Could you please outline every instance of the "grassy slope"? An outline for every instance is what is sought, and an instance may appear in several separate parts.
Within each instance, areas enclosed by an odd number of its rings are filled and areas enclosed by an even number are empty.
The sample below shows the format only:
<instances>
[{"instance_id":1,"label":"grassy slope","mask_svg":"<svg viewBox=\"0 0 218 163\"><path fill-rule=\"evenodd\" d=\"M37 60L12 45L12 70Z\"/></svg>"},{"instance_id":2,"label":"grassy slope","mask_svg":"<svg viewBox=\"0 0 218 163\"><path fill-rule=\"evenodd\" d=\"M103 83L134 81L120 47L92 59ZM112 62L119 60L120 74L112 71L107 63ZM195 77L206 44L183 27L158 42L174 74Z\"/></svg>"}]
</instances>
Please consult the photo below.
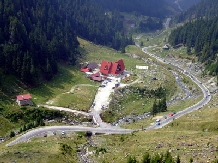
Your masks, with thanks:
<instances>
[{"instance_id":1,"label":"grassy slope","mask_svg":"<svg viewBox=\"0 0 218 163\"><path fill-rule=\"evenodd\" d=\"M169 149L174 157L180 155L182 162L188 162L191 157L197 162L205 162L208 160L214 160L217 154L217 141L218 125L217 121L218 111L215 107L211 109L203 109L189 114L175 121L162 129L151 131L146 132L142 131L137 132L131 135L117 136L118 135L108 136L99 136L93 137L93 141L96 142L96 146L105 148L107 152L106 153L94 158L100 162L104 161L109 163L112 159L115 162L125 163L127 160L126 156L129 155L136 156L137 159L140 160L145 152L149 152L150 154L159 153L164 153Z\"/></svg>"},{"instance_id":2,"label":"grassy slope","mask_svg":"<svg viewBox=\"0 0 218 163\"><path fill-rule=\"evenodd\" d=\"M216 132L215 128L207 130L207 127L204 127L205 131L203 132L201 127L197 130L192 130L202 119L201 126L203 126L211 126L215 122L213 118L205 119L205 117L209 116L207 110L202 110L201 115L201 119L190 121L186 123L186 128L183 128L183 122L191 118L185 117L182 119L177 120L172 124L177 124L157 131L145 132L138 132L131 135L119 136L94 136L93 139L97 147L102 147L106 148L107 152L97 157L93 156L95 160L110 162L114 159L114 162L126 162L127 158L124 156L131 155L135 155L139 160L145 151L154 152L166 151L168 149L177 149L180 141L183 142L193 142L193 138L198 139L203 151L204 146L208 145L208 142L214 143ZM53 82L44 83L40 88L29 90L29 91L33 96L36 103L44 103L51 99L62 99L60 94L67 92L75 85L79 83L89 84L93 84L88 80L78 71L73 71L71 66L61 66L61 70L62 76L57 76ZM65 159L60 155L59 147L55 142L60 142L60 139L53 138L51 139L46 139L49 143L45 149L43 142L42 144L41 139L34 140L30 143L26 144L16 145L15 148L6 148L2 146L5 144L0 144L1 151L0 155L4 158L3 161L12 161L8 159L11 157L17 160L22 160L19 162L25 162L24 157L20 158L12 153L16 151L20 151L24 153L28 151L42 151L39 156L34 156L33 159L41 157L40 158L46 159L41 162L50 162ZM96 46L84 40L80 40L81 44L81 50L86 56L82 61L95 61L99 63L102 59L113 61L123 58L127 69L131 69L135 67L136 64L145 65L143 61L137 59L133 60L126 56L108 48ZM192 156L191 151L192 147L190 147L186 144L181 150L172 150L174 155L180 154L184 160ZM131 126L125 126L132 128L140 128L144 125L148 124L153 121L149 120L146 121L141 121L136 123ZM134 47L130 47L130 52L142 56L146 55ZM166 144L160 148L154 148L162 143ZM147 45L154 45L150 40ZM163 41L159 41L159 45L164 44ZM70 142L72 141L66 138L66 142ZM185 155L186 151L189 151L187 155ZM210 116L215 116L217 114L213 114ZM27 90L23 90L24 93ZM5 107L8 104L4 104Z\"/></svg>"},{"instance_id":3,"label":"grassy slope","mask_svg":"<svg viewBox=\"0 0 218 163\"><path fill-rule=\"evenodd\" d=\"M168 150L171 151L174 158L178 155L180 155L182 162L189 162L190 158L194 158L194 162L210 162L216 159L217 154L217 135L218 131L217 120L218 112L217 108L213 108L213 104L217 99L218 97L215 95L210 103L200 110L189 114L180 118L162 129L147 132L141 131L134 133L135 134L120 136L116 135L108 136L99 136L93 137L93 142L95 142L97 147L105 148L107 152L98 156L98 157L93 156L93 159L99 162L112 162L110 161L124 163L127 161L127 157L131 155L136 156L137 160L141 160L144 153L148 152L151 154L160 153L164 153ZM164 34L157 37L152 38L149 36L143 36L139 41L143 41L144 43L145 46L156 45L160 47L167 43L162 40L168 36ZM192 99L185 101L181 101L171 106L168 109L173 111L182 109L200 100L203 96L200 96L196 99ZM185 52L184 47L176 50L170 51L173 55L182 58L187 58L193 60L193 56L188 56ZM130 125L126 125L123 127L137 128L145 126L154 121L150 119L137 122ZM159 48L154 48L152 52L163 57L168 53ZM191 84L191 87L198 89L195 84ZM147 37L150 41L144 41ZM190 80L186 78L185 81Z\"/></svg>"},{"instance_id":4,"label":"grassy slope","mask_svg":"<svg viewBox=\"0 0 218 163\"><path fill-rule=\"evenodd\" d=\"M74 133L75 134L69 134L66 136L62 136L58 132L56 136L51 136L47 138L37 138L30 140L32 141L28 143L24 143L11 147L4 147L4 146L0 144L1 149L0 152L0 161L5 162L12 162L16 160L16 162L39 162L43 163L48 162L46 163L61 162L73 162L71 163L77 162L78 158L76 152L81 146L83 144L86 142L86 138L78 135ZM61 149L60 151L61 144L68 144L72 149L71 155L67 154L65 155L61 154Z\"/></svg>"}]
</instances>

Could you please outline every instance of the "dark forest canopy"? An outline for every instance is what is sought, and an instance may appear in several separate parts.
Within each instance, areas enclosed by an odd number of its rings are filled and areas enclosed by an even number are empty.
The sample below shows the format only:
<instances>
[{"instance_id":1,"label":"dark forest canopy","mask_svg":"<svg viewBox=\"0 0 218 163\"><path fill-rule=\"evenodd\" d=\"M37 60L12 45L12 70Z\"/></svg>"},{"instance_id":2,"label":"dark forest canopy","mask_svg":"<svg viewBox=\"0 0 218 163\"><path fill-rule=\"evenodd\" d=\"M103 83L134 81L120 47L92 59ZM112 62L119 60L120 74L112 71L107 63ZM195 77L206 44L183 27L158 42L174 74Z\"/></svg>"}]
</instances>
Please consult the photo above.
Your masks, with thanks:
<instances>
[{"instance_id":1,"label":"dark forest canopy","mask_svg":"<svg viewBox=\"0 0 218 163\"><path fill-rule=\"evenodd\" d=\"M176 29L172 31L169 37L169 43L174 46L180 44L182 44L187 47L187 53L190 54L193 52L197 55L200 61L206 64L207 68L210 72L212 74L217 75L218 73L218 64L217 60L218 48L218 15L216 18L210 19L200 18L194 21L191 21Z\"/></svg>"},{"instance_id":2,"label":"dark forest canopy","mask_svg":"<svg viewBox=\"0 0 218 163\"><path fill-rule=\"evenodd\" d=\"M202 17L211 18L217 15L218 13L218 9L217 11L218 5L218 1L216 0L201 0L200 2L195 5L194 5L186 11L180 14L175 18L176 22L181 22L198 18Z\"/></svg>"},{"instance_id":3,"label":"dark forest canopy","mask_svg":"<svg viewBox=\"0 0 218 163\"><path fill-rule=\"evenodd\" d=\"M119 12L111 12L110 14L106 14L97 4L93 3L89 0L19 0L0 0L0 68L6 73L14 75L26 83L33 84L38 78L51 79L54 74L58 72L57 62L60 60L67 61L73 63L75 62L78 54L77 49L78 45L77 36L79 36L99 44L109 46L118 50L122 49L128 44L132 43L131 37L124 36L122 19Z\"/></svg>"},{"instance_id":4,"label":"dark forest canopy","mask_svg":"<svg viewBox=\"0 0 218 163\"><path fill-rule=\"evenodd\" d=\"M166 0L166 2L167 2L175 7L177 10L181 11L185 11L189 8L195 4L196 4L202 0L176 0L178 1L174 0Z\"/></svg>"},{"instance_id":5,"label":"dark forest canopy","mask_svg":"<svg viewBox=\"0 0 218 163\"><path fill-rule=\"evenodd\" d=\"M164 17L174 14L176 12L174 8L173 8L167 3L163 0L92 0L94 1L101 5L105 9L112 11L113 10L117 10L121 12L129 12L127 13L134 12L140 14L138 15L143 15L151 17L165 18Z\"/></svg>"}]
</instances>

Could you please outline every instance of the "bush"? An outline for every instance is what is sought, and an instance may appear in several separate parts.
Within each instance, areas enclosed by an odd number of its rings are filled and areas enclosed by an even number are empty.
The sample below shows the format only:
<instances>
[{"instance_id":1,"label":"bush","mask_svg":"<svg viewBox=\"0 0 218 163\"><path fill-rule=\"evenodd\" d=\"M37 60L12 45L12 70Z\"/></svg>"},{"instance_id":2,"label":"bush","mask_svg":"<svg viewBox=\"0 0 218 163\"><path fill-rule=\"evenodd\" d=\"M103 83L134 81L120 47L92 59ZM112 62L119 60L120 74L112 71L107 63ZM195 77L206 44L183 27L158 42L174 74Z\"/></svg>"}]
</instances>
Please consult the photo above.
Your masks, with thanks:
<instances>
[{"instance_id":1,"label":"bush","mask_svg":"<svg viewBox=\"0 0 218 163\"><path fill-rule=\"evenodd\" d=\"M13 130L12 132L11 130L10 135L11 138L15 136L15 132Z\"/></svg>"}]
</instances>

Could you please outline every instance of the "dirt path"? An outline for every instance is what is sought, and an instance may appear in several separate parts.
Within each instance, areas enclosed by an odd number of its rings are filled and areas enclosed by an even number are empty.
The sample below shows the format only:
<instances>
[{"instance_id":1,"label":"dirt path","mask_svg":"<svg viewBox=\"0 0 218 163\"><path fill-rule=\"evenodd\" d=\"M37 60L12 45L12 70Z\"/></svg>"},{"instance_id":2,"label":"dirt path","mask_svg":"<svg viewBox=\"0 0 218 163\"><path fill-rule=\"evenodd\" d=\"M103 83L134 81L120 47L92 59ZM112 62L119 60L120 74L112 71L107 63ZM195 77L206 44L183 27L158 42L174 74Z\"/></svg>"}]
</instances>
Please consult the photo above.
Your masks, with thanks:
<instances>
[{"instance_id":1,"label":"dirt path","mask_svg":"<svg viewBox=\"0 0 218 163\"><path fill-rule=\"evenodd\" d=\"M74 110L72 110L68 108L60 107L56 106L44 105L39 105L37 106L41 106L51 109L56 110L69 112L74 113L77 115L80 114L87 116L90 116L91 114L86 112Z\"/></svg>"}]
</instances>

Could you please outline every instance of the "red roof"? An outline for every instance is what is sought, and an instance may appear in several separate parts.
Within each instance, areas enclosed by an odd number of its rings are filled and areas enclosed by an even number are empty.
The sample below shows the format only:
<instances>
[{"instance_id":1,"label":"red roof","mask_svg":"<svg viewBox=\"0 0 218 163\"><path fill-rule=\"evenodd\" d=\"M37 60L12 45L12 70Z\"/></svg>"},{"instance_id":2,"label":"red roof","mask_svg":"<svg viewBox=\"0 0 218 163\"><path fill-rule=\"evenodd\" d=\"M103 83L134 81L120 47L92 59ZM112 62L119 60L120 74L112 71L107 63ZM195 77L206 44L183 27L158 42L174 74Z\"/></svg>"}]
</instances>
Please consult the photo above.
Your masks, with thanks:
<instances>
[{"instance_id":1,"label":"red roof","mask_svg":"<svg viewBox=\"0 0 218 163\"><path fill-rule=\"evenodd\" d=\"M17 96L17 100L22 101L23 100L27 100L32 98L30 94L25 94L23 95L19 95Z\"/></svg>"},{"instance_id":2,"label":"red roof","mask_svg":"<svg viewBox=\"0 0 218 163\"><path fill-rule=\"evenodd\" d=\"M121 60L123 59L119 60L115 62L109 62L105 60L102 61L100 69L100 72L104 74L111 74L116 75L122 73L124 71L125 67L123 60Z\"/></svg>"},{"instance_id":3,"label":"red roof","mask_svg":"<svg viewBox=\"0 0 218 163\"><path fill-rule=\"evenodd\" d=\"M101 77L97 77L96 76L92 77L93 82L94 81L98 81L101 82L102 80L102 78Z\"/></svg>"},{"instance_id":4,"label":"red roof","mask_svg":"<svg viewBox=\"0 0 218 163\"><path fill-rule=\"evenodd\" d=\"M172 113L170 113L169 116L171 117L175 114Z\"/></svg>"},{"instance_id":5,"label":"red roof","mask_svg":"<svg viewBox=\"0 0 218 163\"><path fill-rule=\"evenodd\" d=\"M100 77L100 73L99 72L95 72L97 73L91 75L90 78L96 77Z\"/></svg>"},{"instance_id":6,"label":"red roof","mask_svg":"<svg viewBox=\"0 0 218 163\"><path fill-rule=\"evenodd\" d=\"M83 72L89 72L91 70L88 68L81 68L80 71Z\"/></svg>"}]
</instances>

